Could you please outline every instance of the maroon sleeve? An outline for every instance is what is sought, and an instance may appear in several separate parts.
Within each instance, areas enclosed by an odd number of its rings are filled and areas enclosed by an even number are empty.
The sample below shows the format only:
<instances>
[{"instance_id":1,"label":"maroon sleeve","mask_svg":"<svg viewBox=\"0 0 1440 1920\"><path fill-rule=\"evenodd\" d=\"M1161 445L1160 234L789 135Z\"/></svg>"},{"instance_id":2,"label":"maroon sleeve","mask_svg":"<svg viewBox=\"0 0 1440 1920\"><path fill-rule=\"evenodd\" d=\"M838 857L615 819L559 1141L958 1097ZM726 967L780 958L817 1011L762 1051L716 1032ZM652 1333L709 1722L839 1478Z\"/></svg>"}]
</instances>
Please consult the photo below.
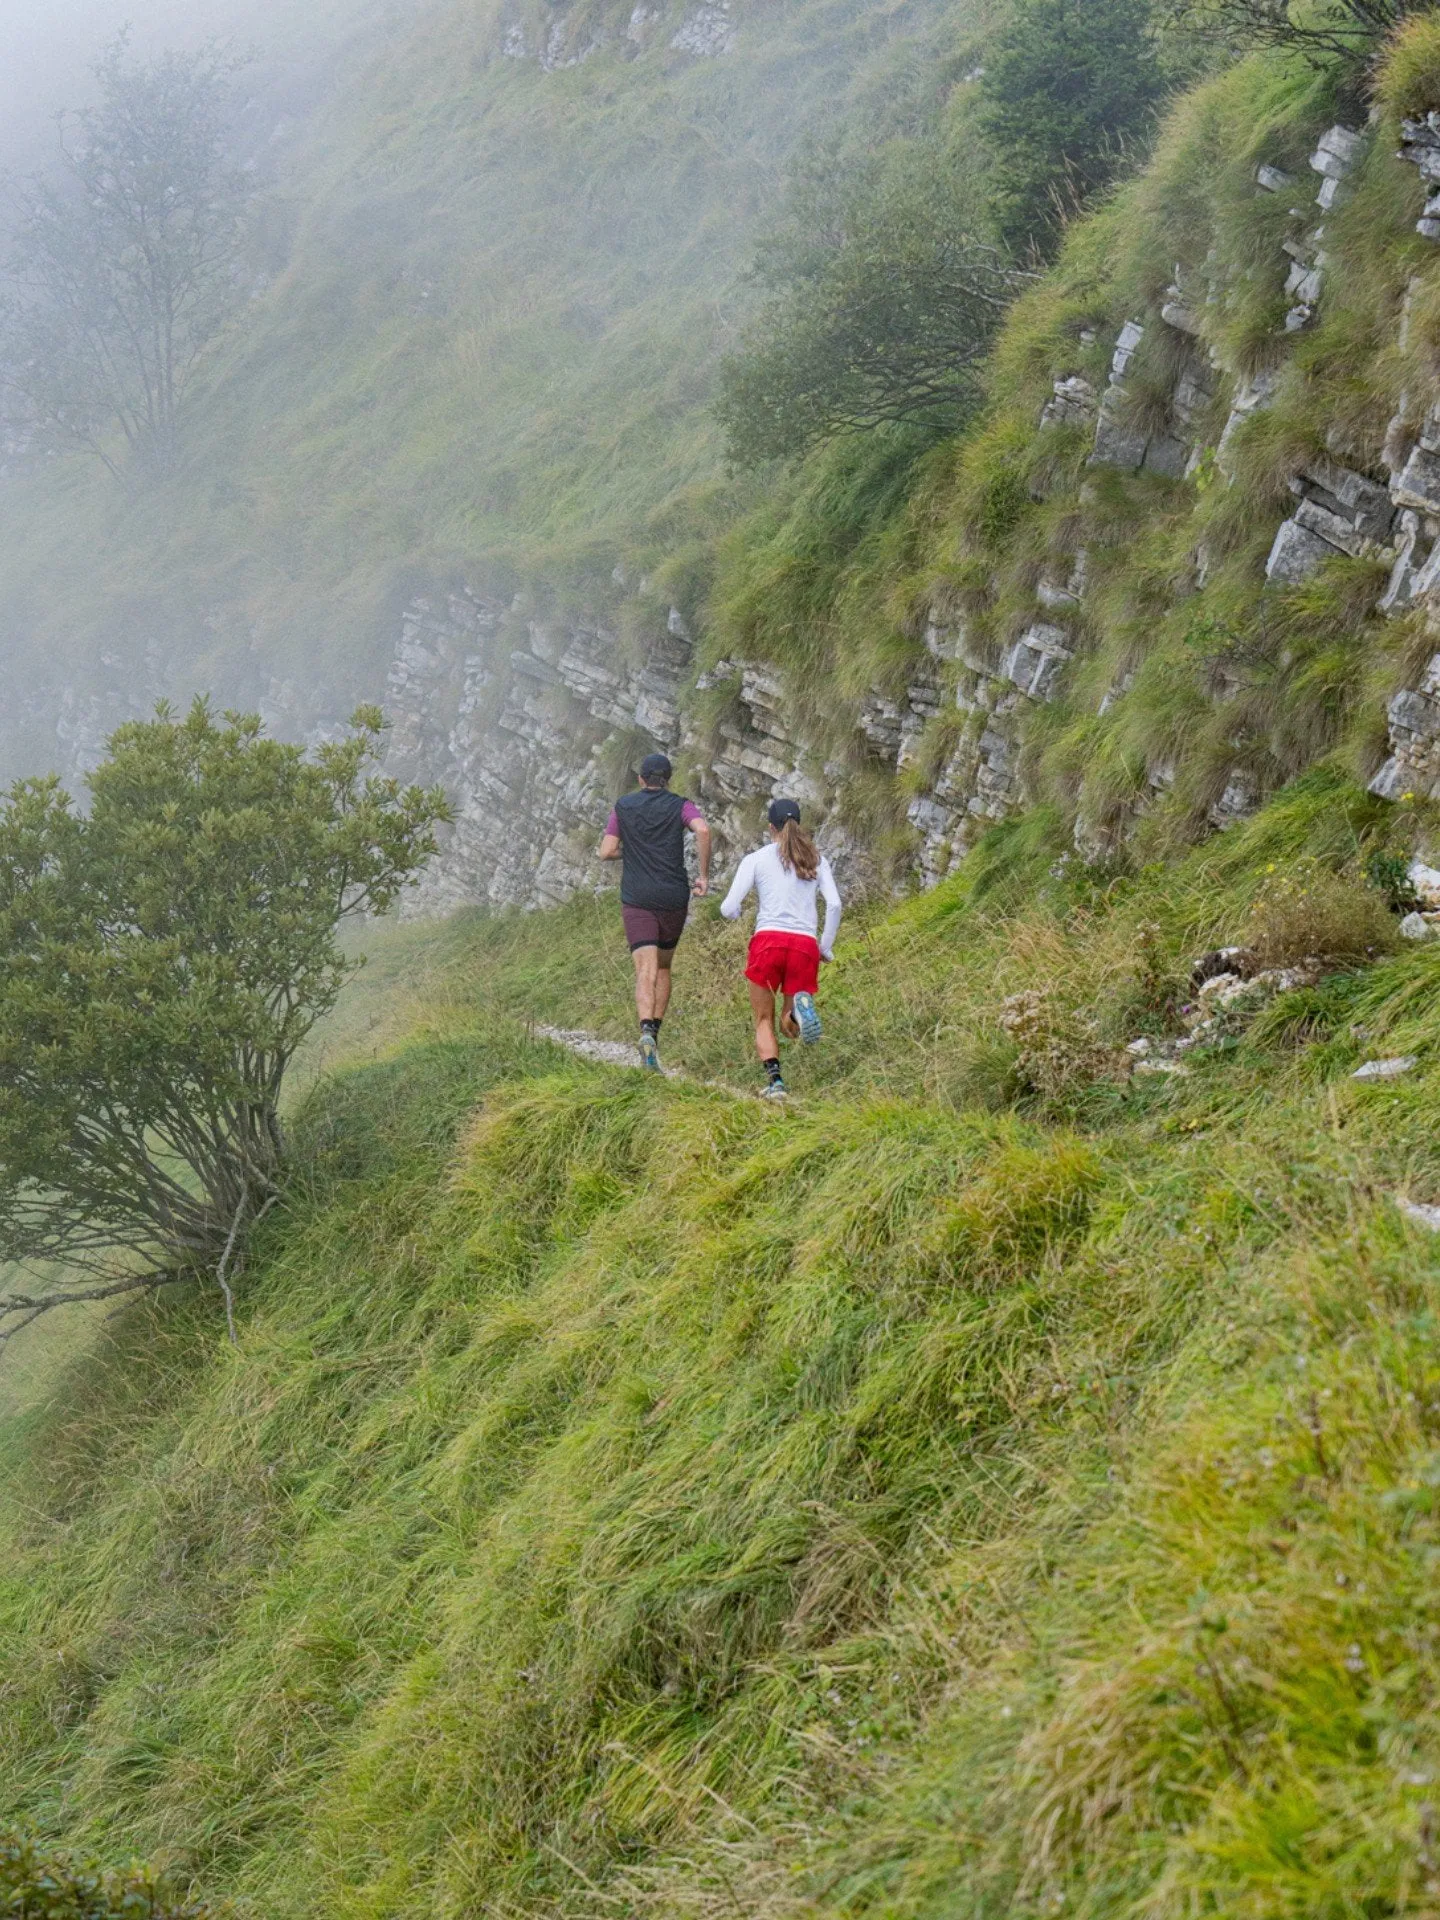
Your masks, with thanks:
<instances>
[{"instance_id":1,"label":"maroon sleeve","mask_svg":"<svg viewBox=\"0 0 1440 1920\"><path fill-rule=\"evenodd\" d=\"M686 799L683 804L682 811L682 824L687 827L697 821L703 821L704 817L700 809L693 801Z\"/></svg>"},{"instance_id":2,"label":"maroon sleeve","mask_svg":"<svg viewBox=\"0 0 1440 1920\"><path fill-rule=\"evenodd\" d=\"M617 810L612 809L605 828L605 835L619 839L620 833Z\"/></svg>"}]
</instances>

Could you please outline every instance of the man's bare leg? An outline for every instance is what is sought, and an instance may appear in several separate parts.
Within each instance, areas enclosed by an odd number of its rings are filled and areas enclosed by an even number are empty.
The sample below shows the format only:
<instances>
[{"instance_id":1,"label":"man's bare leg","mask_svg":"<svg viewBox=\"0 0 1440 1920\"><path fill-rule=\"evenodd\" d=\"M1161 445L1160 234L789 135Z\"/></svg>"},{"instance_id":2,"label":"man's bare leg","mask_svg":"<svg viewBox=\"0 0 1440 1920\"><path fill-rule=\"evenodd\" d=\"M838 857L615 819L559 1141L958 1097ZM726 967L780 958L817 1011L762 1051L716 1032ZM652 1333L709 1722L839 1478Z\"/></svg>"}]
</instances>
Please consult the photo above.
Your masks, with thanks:
<instances>
[{"instance_id":1,"label":"man's bare leg","mask_svg":"<svg viewBox=\"0 0 1440 1920\"><path fill-rule=\"evenodd\" d=\"M659 972L659 953L655 946L643 946L632 950L635 972L635 995L638 1018L643 1022L655 1018L661 1010L657 1005L657 980ZM669 973L666 969L664 996L667 1003L669 995Z\"/></svg>"},{"instance_id":2,"label":"man's bare leg","mask_svg":"<svg viewBox=\"0 0 1440 1920\"><path fill-rule=\"evenodd\" d=\"M783 1015L781 1021L781 1030L789 1040L797 1040L800 1036L800 1028L794 1013L794 995L785 994L784 998Z\"/></svg>"},{"instance_id":3,"label":"man's bare leg","mask_svg":"<svg viewBox=\"0 0 1440 1920\"><path fill-rule=\"evenodd\" d=\"M656 969L653 992L653 1017L658 1020L663 1019L668 1009L672 984L672 968L675 952L674 948L667 950L655 949Z\"/></svg>"}]
</instances>

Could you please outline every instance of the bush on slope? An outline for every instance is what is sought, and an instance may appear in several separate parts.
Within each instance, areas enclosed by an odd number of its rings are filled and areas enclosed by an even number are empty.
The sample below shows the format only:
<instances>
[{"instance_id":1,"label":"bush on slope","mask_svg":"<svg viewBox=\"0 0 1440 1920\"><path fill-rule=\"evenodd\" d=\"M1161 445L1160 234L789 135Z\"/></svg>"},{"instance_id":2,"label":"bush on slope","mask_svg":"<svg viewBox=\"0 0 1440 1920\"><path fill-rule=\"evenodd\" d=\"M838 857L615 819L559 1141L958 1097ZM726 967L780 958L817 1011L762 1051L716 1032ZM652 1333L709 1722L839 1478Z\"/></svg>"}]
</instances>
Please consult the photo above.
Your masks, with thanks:
<instances>
[{"instance_id":1,"label":"bush on slope","mask_svg":"<svg viewBox=\"0 0 1440 1920\"><path fill-rule=\"evenodd\" d=\"M117 1877L108 1876L72 1861L44 1856L25 1839L0 1833L0 1912L25 1920L123 1920L201 1920L202 1910L191 1906L182 1907L168 1902L152 1877L140 1871Z\"/></svg>"}]
</instances>

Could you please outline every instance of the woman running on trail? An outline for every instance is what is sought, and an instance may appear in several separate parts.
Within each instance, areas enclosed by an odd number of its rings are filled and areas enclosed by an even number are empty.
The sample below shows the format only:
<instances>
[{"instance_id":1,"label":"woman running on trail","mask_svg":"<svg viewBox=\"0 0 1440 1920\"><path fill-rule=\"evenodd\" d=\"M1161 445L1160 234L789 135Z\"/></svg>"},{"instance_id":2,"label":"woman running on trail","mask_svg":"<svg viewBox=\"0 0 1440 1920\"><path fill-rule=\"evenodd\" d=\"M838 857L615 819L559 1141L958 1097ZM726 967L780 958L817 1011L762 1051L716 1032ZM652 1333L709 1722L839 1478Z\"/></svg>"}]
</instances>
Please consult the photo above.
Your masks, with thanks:
<instances>
[{"instance_id":1,"label":"woman running on trail","mask_svg":"<svg viewBox=\"0 0 1440 1920\"><path fill-rule=\"evenodd\" d=\"M802 827L799 803L783 798L772 801L768 813L772 842L744 858L720 910L726 919L736 920L752 888L758 893L759 909L745 969L754 1017L756 1048L767 1078L763 1097L782 1101L787 1091L780 1071L776 1025L776 993L785 996L781 1032L813 1045L821 1037L821 1021L814 1002L820 964L831 960L843 905L828 862L818 851L810 834ZM817 895L825 901L824 928L817 940Z\"/></svg>"}]
</instances>

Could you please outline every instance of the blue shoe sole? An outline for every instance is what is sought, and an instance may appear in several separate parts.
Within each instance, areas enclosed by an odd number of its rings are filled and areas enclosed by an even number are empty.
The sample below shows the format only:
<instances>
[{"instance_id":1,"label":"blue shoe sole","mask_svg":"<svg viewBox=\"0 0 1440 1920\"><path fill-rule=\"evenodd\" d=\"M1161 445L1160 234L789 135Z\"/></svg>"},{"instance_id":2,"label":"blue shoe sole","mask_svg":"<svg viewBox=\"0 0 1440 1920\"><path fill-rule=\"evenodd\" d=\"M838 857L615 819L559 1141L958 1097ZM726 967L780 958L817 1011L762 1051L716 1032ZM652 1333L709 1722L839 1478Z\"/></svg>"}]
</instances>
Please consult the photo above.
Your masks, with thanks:
<instances>
[{"instance_id":1,"label":"blue shoe sole","mask_svg":"<svg viewBox=\"0 0 1440 1920\"><path fill-rule=\"evenodd\" d=\"M815 1044L821 1037L823 1029L820 1017L814 1005L813 997L807 993L796 995L794 1003L794 1014L800 1029L800 1037L805 1044Z\"/></svg>"}]
</instances>

